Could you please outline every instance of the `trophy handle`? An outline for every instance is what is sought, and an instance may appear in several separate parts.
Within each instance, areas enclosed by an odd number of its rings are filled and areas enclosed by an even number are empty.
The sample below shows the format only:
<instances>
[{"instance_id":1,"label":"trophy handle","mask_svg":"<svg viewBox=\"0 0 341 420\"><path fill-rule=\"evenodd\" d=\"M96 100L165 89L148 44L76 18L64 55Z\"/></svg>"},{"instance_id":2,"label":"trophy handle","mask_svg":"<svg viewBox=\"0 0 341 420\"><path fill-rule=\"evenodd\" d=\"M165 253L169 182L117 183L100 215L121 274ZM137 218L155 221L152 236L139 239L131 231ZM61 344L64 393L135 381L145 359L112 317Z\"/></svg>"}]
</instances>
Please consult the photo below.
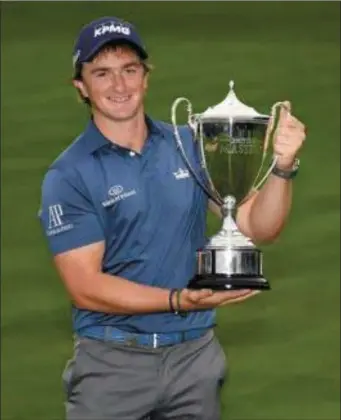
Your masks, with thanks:
<instances>
[{"instance_id":1,"label":"trophy handle","mask_svg":"<svg viewBox=\"0 0 341 420\"><path fill-rule=\"evenodd\" d=\"M260 168L257 175L255 179L255 184L253 188L257 190L263 185L272 171L276 164L279 156L274 155L271 163L268 169L262 179L257 183L257 181L263 168L265 161L269 144L273 142L273 137L278 124L280 113L281 108L289 109L284 102L276 102L271 109L271 115L270 126L267 134L266 135L264 146L262 161Z\"/></svg>"},{"instance_id":2,"label":"trophy handle","mask_svg":"<svg viewBox=\"0 0 341 420\"><path fill-rule=\"evenodd\" d=\"M204 143L205 142L201 141L199 142L201 162L200 160L200 162L201 166L205 172L206 177L209 184L211 188L210 192L210 197L217 205L222 206L223 206L224 202L223 198L220 195L216 189L213 182L211 177L209 171L207 170L206 157L204 149ZM199 121L195 121L196 125L195 129L199 128L199 138L202 140L204 135L203 130L203 126L202 122L199 117ZM212 193L213 191L215 194L214 196Z\"/></svg>"},{"instance_id":3,"label":"trophy handle","mask_svg":"<svg viewBox=\"0 0 341 420\"><path fill-rule=\"evenodd\" d=\"M181 102L187 103L188 119L187 123L194 133L196 133L198 126L198 122L193 112L192 104L187 98L183 97L179 97L173 102L171 110L171 118L175 136L177 147L180 151L182 157L185 163L192 175L196 181L209 197L219 205L223 204L219 199L218 195L214 196L215 189L208 173L205 171L206 176L211 186L212 191L204 184L200 178L196 173L188 159L182 143L176 119L176 112L177 108ZM201 161L201 165L205 170L205 161ZM201 134L202 132L202 124L199 123L199 128ZM204 159L203 149L201 151L201 159ZM202 148L202 144L200 144L201 150Z\"/></svg>"}]
</instances>

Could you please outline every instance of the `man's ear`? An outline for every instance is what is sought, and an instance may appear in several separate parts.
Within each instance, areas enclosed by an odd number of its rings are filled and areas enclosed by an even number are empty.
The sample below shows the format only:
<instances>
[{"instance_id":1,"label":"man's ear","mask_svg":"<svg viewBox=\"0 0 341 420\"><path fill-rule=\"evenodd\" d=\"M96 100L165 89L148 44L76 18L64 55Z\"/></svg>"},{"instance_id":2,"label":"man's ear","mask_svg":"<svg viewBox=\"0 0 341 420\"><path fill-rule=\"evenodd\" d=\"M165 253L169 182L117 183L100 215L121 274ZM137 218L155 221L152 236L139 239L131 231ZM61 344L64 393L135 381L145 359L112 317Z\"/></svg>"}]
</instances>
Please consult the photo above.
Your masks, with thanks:
<instances>
[{"instance_id":1,"label":"man's ear","mask_svg":"<svg viewBox=\"0 0 341 420\"><path fill-rule=\"evenodd\" d=\"M88 98L88 96L89 96L86 88L84 84L81 80L75 80L74 78L73 83L74 87L79 91L80 95L84 98Z\"/></svg>"},{"instance_id":2,"label":"man's ear","mask_svg":"<svg viewBox=\"0 0 341 420\"><path fill-rule=\"evenodd\" d=\"M146 73L144 76L143 86L144 90L145 91L146 91L148 87L149 77L149 73Z\"/></svg>"}]
</instances>

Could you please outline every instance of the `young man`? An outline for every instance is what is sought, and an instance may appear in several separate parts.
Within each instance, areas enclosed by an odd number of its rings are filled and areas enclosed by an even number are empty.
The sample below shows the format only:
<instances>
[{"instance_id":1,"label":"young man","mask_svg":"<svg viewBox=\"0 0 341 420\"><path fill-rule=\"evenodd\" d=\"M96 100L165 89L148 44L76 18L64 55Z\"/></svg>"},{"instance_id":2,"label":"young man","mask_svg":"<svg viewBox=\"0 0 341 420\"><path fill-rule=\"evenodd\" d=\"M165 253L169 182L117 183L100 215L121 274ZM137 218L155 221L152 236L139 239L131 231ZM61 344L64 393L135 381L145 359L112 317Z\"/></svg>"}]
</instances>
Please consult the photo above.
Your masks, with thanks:
<instances>
[{"instance_id":1,"label":"young man","mask_svg":"<svg viewBox=\"0 0 341 420\"><path fill-rule=\"evenodd\" d=\"M225 376L225 356L212 330L215 324L214 307L249 299L254 293L248 290L226 292L196 291L185 288L195 272L195 251L205 244L205 226L208 198L192 177L175 177L179 168L186 169L176 146L171 127L146 116L143 103L148 84L149 70L145 48L133 25L115 18L106 17L92 22L83 28L75 45L74 58L74 86L91 109L91 118L86 129L58 158L49 169L42 184L42 203L40 216L56 266L73 303L73 326L75 334L75 354L63 373L67 394L67 419L111 419L120 420L155 419L190 419L219 420L219 391ZM271 175L263 188L238 209L237 222L242 232L255 241L271 241L281 232L290 209L292 188L291 169L305 136L303 124L287 112L283 112L274 145L275 152L279 157L277 174ZM188 157L196 162L190 128L184 127L181 132Z\"/></svg>"}]
</instances>

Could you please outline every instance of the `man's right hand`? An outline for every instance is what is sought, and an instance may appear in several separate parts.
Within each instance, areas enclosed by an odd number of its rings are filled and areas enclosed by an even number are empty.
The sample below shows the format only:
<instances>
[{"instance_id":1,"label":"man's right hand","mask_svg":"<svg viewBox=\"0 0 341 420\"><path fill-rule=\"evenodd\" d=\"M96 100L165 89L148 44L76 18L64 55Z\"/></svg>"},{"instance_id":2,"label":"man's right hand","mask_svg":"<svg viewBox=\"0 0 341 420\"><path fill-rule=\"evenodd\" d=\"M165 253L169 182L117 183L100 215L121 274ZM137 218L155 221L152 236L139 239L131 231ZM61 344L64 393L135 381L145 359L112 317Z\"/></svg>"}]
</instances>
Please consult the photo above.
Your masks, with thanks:
<instances>
[{"instance_id":1,"label":"man's right hand","mask_svg":"<svg viewBox=\"0 0 341 420\"><path fill-rule=\"evenodd\" d=\"M260 291L256 290L248 290L248 289L228 291L214 291L210 289L193 290L189 289L185 289L181 291L180 304L181 309L185 311L205 309L210 309L234 303L238 303L246 300L260 293Z\"/></svg>"}]
</instances>

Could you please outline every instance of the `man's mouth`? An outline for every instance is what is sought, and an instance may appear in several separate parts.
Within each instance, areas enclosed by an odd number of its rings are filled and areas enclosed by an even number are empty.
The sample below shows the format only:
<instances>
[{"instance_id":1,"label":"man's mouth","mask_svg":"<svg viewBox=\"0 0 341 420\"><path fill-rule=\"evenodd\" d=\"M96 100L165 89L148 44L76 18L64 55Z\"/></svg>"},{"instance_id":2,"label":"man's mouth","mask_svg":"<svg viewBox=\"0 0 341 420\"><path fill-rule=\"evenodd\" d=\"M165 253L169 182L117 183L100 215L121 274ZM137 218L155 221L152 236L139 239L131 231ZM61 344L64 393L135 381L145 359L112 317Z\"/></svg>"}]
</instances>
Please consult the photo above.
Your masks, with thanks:
<instances>
[{"instance_id":1,"label":"man's mouth","mask_svg":"<svg viewBox=\"0 0 341 420\"><path fill-rule=\"evenodd\" d=\"M128 95L124 95L126 96L117 96L111 97L113 96L108 97L108 98L111 102L121 104L127 102L130 98L132 96Z\"/></svg>"}]
</instances>

